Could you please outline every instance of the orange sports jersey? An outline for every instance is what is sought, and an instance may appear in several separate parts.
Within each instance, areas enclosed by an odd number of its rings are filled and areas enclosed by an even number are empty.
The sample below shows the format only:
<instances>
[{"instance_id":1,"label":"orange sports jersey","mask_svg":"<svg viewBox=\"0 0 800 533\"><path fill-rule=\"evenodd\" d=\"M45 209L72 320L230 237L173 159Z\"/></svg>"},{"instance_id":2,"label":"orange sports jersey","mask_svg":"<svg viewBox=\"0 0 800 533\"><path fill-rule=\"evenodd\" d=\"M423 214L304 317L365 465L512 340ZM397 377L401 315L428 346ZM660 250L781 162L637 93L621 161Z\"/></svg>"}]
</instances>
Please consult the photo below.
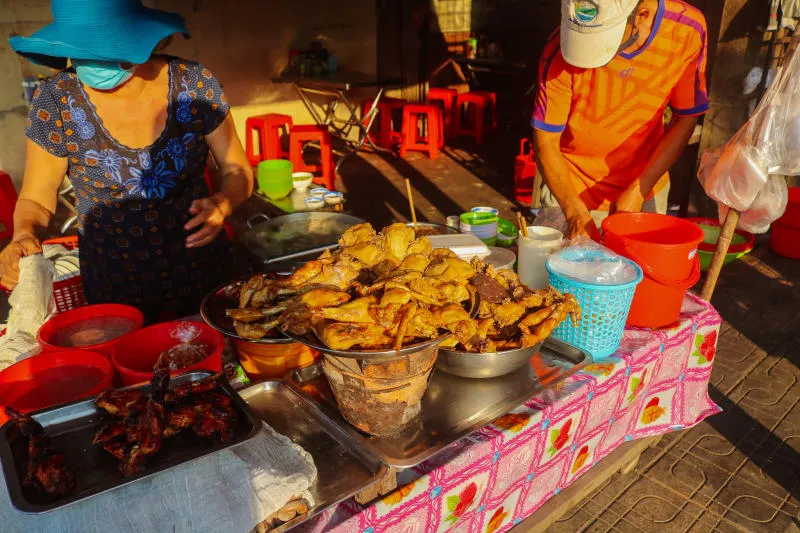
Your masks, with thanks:
<instances>
[{"instance_id":1,"label":"orange sports jersey","mask_svg":"<svg viewBox=\"0 0 800 533\"><path fill-rule=\"evenodd\" d=\"M638 178L664 130L663 113L668 104L676 116L693 116L703 114L708 108L705 74L707 49L705 19L700 11L679 0L660 0L651 35L643 47L634 53L618 53L608 65L593 69L583 69L571 66L562 58L558 31L547 42L540 63L538 92L532 122L534 128L547 132L561 133L561 151L576 182L582 199L589 209L607 209L625 188ZM654 192L661 190L670 178L666 175L659 180Z\"/></svg>"}]
</instances>

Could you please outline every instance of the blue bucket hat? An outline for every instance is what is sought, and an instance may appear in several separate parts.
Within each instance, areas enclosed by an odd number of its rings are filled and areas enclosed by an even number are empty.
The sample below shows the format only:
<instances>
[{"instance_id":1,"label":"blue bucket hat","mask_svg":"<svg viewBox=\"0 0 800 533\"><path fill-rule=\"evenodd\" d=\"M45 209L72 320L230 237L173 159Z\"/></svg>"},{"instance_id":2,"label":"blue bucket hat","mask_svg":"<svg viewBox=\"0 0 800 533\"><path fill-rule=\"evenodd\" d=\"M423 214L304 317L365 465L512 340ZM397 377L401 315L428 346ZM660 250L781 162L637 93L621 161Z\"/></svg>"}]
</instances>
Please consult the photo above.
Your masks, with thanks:
<instances>
[{"instance_id":1,"label":"blue bucket hat","mask_svg":"<svg viewBox=\"0 0 800 533\"><path fill-rule=\"evenodd\" d=\"M14 51L32 61L53 68L60 69L66 66L67 58L88 60L128 62L134 64L145 63L161 40L175 33L182 33L188 38L185 19L179 15L144 7L139 0L52 0L51 7L54 22L42 28L29 37L14 36L9 40Z\"/></svg>"}]
</instances>

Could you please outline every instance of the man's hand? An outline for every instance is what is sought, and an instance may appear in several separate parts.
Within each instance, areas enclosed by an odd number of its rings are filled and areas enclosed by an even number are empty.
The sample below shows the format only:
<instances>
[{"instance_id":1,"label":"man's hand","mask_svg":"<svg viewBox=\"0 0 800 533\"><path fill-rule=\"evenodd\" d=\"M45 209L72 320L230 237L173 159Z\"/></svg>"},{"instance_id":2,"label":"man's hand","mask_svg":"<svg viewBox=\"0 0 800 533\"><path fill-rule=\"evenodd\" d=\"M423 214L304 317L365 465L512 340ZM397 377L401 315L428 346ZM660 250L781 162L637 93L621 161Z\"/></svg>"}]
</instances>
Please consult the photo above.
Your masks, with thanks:
<instances>
[{"instance_id":1,"label":"man's hand","mask_svg":"<svg viewBox=\"0 0 800 533\"><path fill-rule=\"evenodd\" d=\"M36 237L26 235L18 237L4 248L0 254L0 285L8 289L14 289L19 281L19 260L23 257L37 254L42 252L41 244Z\"/></svg>"},{"instance_id":2,"label":"man's hand","mask_svg":"<svg viewBox=\"0 0 800 533\"><path fill-rule=\"evenodd\" d=\"M588 210L584 210L585 212L567 216L568 230L567 239L573 239L581 236L585 236L594 239L600 237L594 220L589 213Z\"/></svg>"},{"instance_id":3,"label":"man's hand","mask_svg":"<svg viewBox=\"0 0 800 533\"><path fill-rule=\"evenodd\" d=\"M194 248L204 246L212 242L217 236L222 229L224 221L232 213L231 202L223 193L218 193L209 198L204 198L193 202L189 209L190 214L195 215L192 219L188 221L184 227L185 230L191 230L202 225L202 228L188 236L186 240L186 248Z\"/></svg>"},{"instance_id":4,"label":"man's hand","mask_svg":"<svg viewBox=\"0 0 800 533\"><path fill-rule=\"evenodd\" d=\"M639 182L637 180L623 192L611 206L610 211L611 214L618 212L640 212L645 199L641 192Z\"/></svg>"}]
</instances>

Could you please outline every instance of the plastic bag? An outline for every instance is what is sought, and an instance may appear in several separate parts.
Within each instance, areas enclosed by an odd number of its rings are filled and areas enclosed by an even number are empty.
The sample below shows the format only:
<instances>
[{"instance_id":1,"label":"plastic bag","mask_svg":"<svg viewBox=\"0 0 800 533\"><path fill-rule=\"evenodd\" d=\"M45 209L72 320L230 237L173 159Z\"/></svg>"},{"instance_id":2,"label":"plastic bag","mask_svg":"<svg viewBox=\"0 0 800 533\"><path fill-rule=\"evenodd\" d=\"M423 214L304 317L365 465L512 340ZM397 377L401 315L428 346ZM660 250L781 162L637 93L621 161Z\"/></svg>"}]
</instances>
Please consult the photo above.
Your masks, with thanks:
<instances>
[{"instance_id":1,"label":"plastic bag","mask_svg":"<svg viewBox=\"0 0 800 533\"><path fill-rule=\"evenodd\" d=\"M561 276L577 281L593 285L618 285L633 281L640 276L640 270L636 265L602 245L586 237L582 236L570 241L568 246L550 256L547 261L549 268Z\"/></svg>"},{"instance_id":2,"label":"plastic bag","mask_svg":"<svg viewBox=\"0 0 800 533\"><path fill-rule=\"evenodd\" d=\"M766 233L769 229L772 222L784 214L788 201L788 188L783 176L770 176L765 186L761 189L749 209L740 213L737 228L756 234ZM729 208L723 204L719 204L719 211L720 222L723 223Z\"/></svg>"},{"instance_id":3,"label":"plastic bag","mask_svg":"<svg viewBox=\"0 0 800 533\"><path fill-rule=\"evenodd\" d=\"M748 143L752 133L746 124L725 146L720 149L706 151L702 156L698 174L698 178L707 195L718 203L731 207L741 212L748 209L767 180L767 161L757 148Z\"/></svg>"},{"instance_id":4,"label":"plastic bag","mask_svg":"<svg viewBox=\"0 0 800 533\"><path fill-rule=\"evenodd\" d=\"M167 369L171 371L178 370L191 366L205 359L210 353L210 347L205 344L192 342L201 334L201 329L191 322L182 322L171 332L170 336L179 342L176 345L163 352L159 357L154 367L155 370L162 369Z\"/></svg>"}]
</instances>

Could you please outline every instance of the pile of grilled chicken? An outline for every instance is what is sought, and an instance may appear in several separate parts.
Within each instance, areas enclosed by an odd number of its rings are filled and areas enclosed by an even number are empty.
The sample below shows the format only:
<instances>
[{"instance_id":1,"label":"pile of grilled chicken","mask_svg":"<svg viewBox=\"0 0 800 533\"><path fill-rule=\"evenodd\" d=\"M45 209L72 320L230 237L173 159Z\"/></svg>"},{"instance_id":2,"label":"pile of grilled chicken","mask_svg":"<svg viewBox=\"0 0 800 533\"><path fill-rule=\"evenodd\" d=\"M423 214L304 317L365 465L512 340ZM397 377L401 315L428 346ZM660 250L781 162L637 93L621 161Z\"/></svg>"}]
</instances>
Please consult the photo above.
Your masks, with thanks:
<instances>
[{"instance_id":1,"label":"pile of grilled chicken","mask_svg":"<svg viewBox=\"0 0 800 533\"><path fill-rule=\"evenodd\" d=\"M429 240L403 224L394 224L377 233L370 224L360 224L347 230L340 239L337 251L324 253L319 259L309 262L288 277L275 280L259 274L244 283L239 296L239 308L226 311L240 336L255 339L263 338L278 328L302 336L312 331L329 348L337 350L399 349L404 345L448 335L445 345L462 345L469 351L488 351L498 346L490 339L493 334L503 336L502 343L509 343L507 326L517 326L516 342L528 346L535 338L547 335L569 313L576 315L580 310L570 295L563 296L554 291L532 291L522 286L512 271L493 272L478 262L471 264L459 258L449 249L433 249ZM477 292L486 292L490 281L499 285L509 295L500 299L494 298L481 307L483 321L475 320L472 315ZM495 314L508 311L512 302L524 311L512 321L515 312L497 321ZM540 322L524 321L527 315L544 308L549 309ZM476 277L489 279L484 283L471 283Z\"/></svg>"},{"instance_id":2,"label":"pile of grilled chicken","mask_svg":"<svg viewBox=\"0 0 800 533\"><path fill-rule=\"evenodd\" d=\"M151 392L149 396L137 389L107 390L97 397L94 403L107 414L95 436L93 443L102 447L120 461L120 470L126 477L144 470L147 459L160 451L164 439L171 437L184 430L190 430L202 437L215 437L224 442L231 439L237 415L232 407L230 398L216 391L221 373L199 381L185 383L169 389L169 372L164 369L155 371L151 386Z\"/></svg>"},{"instance_id":3,"label":"pile of grilled chicken","mask_svg":"<svg viewBox=\"0 0 800 533\"><path fill-rule=\"evenodd\" d=\"M28 438L27 447L28 462L26 475L23 481L23 486L27 488L40 489L52 496L64 496L75 490L75 477L72 471L65 463L64 454L53 447L42 426L31 417L23 414L7 406L5 411L15 425L22 438Z\"/></svg>"}]
</instances>

